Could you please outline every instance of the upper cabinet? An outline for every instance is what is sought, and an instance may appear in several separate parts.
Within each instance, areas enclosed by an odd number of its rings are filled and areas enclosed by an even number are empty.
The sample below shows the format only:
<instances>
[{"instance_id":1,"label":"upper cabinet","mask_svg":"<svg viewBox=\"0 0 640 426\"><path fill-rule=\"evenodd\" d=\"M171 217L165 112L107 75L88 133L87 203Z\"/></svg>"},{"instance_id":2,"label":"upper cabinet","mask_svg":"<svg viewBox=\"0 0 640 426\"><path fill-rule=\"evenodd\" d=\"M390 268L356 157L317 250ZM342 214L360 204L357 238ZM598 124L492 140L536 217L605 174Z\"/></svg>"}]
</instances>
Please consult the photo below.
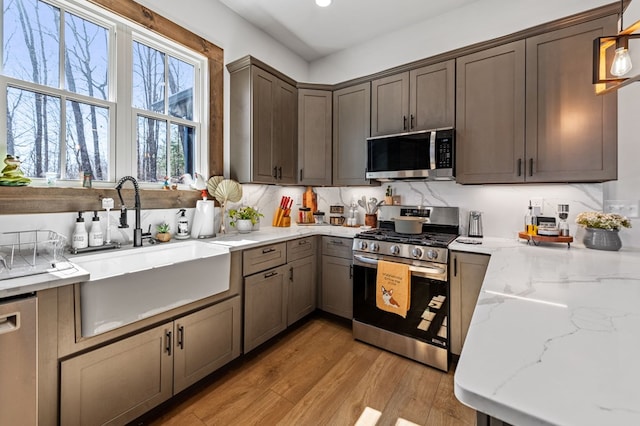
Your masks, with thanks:
<instances>
[{"instance_id":1,"label":"upper cabinet","mask_svg":"<svg viewBox=\"0 0 640 426\"><path fill-rule=\"evenodd\" d=\"M372 183L365 178L367 153L366 140L370 135L371 84L368 82L337 90L333 94L333 184L337 186L342 185L368 185Z\"/></svg>"},{"instance_id":2,"label":"upper cabinet","mask_svg":"<svg viewBox=\"0 0 640 426\"><path fill-rule=\"evenodd\" d=\"M332 94L331 90L298 89L298 166L299 172L298 183L305 185L324 186L332 184Z\"/></svg>"},{"instance_id":3,"label":"upper cabinet","mask_svg":"<svg viewBox=\"0 0 640 426\"><path fill-rule=\"evenodd\" d=\"M292 184L297 182L297 103L298 97L294 82L287 81L253 64L251 59L244 58L229 65L230 75L230 167L231 177L242 183L265 183Z\"/></svg>"},{"instance_id":4,"label":"upper cabinet","mask_svg":"<svg viewBox=\"0 0 640 426\"><path fill-rule=\"evenodd\" d=\"M453 59L444 62L415 69L398 74L374 80L371 86L372 93L371 118L371 135L376 136L453 126L455 118L455 63Z\"/></svg>"},{"instance_id":5,"label":"upper cabinet","mask_svg":"<svg viewBox=\"0 0 640 426\"><path fill-rule=\"evenodd\" d=\"M553 31L458 58L457 63L456 114L457 148L457 182L462 183L576 182L595 182L617 179L617 95L596 96L591 80L592 66L592 47L594 38L615 32L617 18L613 16L595 20Z\"/></svg>"},{"instance_id":6,"label":"upper cabinet","mask_svg":"<svg viewBox=\"0 0 640 426\"><path fill-rule=\"evenodd\" d=\"M524 108L525 82L525 42L521 40L461 57L457 60L456 117L456 179L458 183L500 183L524 181L524 176L521 169L524 156L524 138L525 112Z\"/></svg>"},{"instance_id":7,"label":"upper cabinet","mask_svg":"<svg viewBox=\"0 0 640 426\"><path fill-rule=\"evenodd\" d=\"M612 180L617 178L617 94L599 96L595 94L592 77L593 40L597 37L616 33L617 18L613 16L544 34L527 39L526 92L526 144L527 174L524 179L529 182L579 182Z\"/></svg>"}]
</instances>

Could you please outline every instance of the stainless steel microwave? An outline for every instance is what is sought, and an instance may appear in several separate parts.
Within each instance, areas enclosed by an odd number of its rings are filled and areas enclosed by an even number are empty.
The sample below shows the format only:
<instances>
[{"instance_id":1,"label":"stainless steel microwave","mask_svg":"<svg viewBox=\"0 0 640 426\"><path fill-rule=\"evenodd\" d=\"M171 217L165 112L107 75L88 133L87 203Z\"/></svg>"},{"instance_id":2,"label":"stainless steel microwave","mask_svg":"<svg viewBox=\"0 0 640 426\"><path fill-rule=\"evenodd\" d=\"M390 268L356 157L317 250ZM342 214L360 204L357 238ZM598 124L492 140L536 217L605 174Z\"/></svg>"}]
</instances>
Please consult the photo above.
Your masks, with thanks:
<instances>
[{"instance_id":1,"label":"stainless steel microwave","mask_svg":"<svg viewBox=\"0 0 640 426\"><path fill-rule=\"evenodd\" d=\"M366 178L381 180L407 179L424 180L452 180L456 177L454 172L455 164L455 132L453 128L444 128L423 131L367 138L367 163Z\"/></svg>"}]
</instances>

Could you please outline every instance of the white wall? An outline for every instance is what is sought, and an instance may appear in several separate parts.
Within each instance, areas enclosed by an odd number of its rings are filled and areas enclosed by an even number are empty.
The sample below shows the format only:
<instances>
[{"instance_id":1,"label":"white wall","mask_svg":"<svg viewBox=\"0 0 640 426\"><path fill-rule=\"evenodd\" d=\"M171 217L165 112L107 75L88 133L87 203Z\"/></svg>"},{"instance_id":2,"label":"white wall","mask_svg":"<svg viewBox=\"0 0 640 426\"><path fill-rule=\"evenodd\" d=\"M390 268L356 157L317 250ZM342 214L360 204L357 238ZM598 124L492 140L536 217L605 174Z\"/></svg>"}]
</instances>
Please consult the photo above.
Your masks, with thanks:
<instances>
[{"instance_id":1,"label":"white wall","mask_svg":"<svg viewBox=\"0 0 640 426\"><path fill-rule=\"evenodd\" d=\"M387 69L396 66L509 34L547 22L607 4L612 0L482 0L427 21L409 27L315 61L310 66L310 82L336 83Z\"/></svg>"}]
</instances>

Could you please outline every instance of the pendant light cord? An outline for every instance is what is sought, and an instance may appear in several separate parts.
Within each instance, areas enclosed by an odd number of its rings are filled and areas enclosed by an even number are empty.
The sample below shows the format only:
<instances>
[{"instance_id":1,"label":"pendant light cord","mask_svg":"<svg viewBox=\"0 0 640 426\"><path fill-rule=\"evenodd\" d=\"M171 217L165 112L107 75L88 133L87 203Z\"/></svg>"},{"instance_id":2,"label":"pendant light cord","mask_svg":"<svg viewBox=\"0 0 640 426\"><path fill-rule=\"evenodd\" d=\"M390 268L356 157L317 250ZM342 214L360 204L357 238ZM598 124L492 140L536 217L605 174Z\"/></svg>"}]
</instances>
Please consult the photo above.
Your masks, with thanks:
<instances>
[{"instance_id":1,"label":"pendant light cord","mask_svg":"<svg viewBox=\"0 0 640 426\"><path fill-rule=\"evenodd\" d=\"M619 33L621 33L622 32L624 28L623 23L624 2L624 1L625 0L621 0L621 5L620 20L620 24Z\"/></svg>"}]
</instances>

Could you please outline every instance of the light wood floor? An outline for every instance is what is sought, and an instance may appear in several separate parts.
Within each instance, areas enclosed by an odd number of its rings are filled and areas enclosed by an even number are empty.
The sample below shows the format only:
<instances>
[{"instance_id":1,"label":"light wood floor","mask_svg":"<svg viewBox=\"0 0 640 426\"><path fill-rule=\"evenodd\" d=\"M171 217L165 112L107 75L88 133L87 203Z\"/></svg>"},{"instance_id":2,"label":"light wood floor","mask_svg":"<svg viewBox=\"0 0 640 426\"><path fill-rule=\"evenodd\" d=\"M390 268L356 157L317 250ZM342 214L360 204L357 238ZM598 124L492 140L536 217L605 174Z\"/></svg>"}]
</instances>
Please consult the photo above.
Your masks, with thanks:
<instances>
[{"instance_id":1,"label":"light wood floor","mask_svg":"<svg viewBox=\"0 0 640 426\"><path fill-rule=\"evenodd\" d=\"M448 374L354 340L348 323L318 315L264 345L188 390L138 422L138 424L194 426L212 425L354 425L367 406L383 413L376 425L395 425L398 417L420 425L475 425L475 411L459 403L453 393L453 370Z\"/></svg>"}]
</instances>

